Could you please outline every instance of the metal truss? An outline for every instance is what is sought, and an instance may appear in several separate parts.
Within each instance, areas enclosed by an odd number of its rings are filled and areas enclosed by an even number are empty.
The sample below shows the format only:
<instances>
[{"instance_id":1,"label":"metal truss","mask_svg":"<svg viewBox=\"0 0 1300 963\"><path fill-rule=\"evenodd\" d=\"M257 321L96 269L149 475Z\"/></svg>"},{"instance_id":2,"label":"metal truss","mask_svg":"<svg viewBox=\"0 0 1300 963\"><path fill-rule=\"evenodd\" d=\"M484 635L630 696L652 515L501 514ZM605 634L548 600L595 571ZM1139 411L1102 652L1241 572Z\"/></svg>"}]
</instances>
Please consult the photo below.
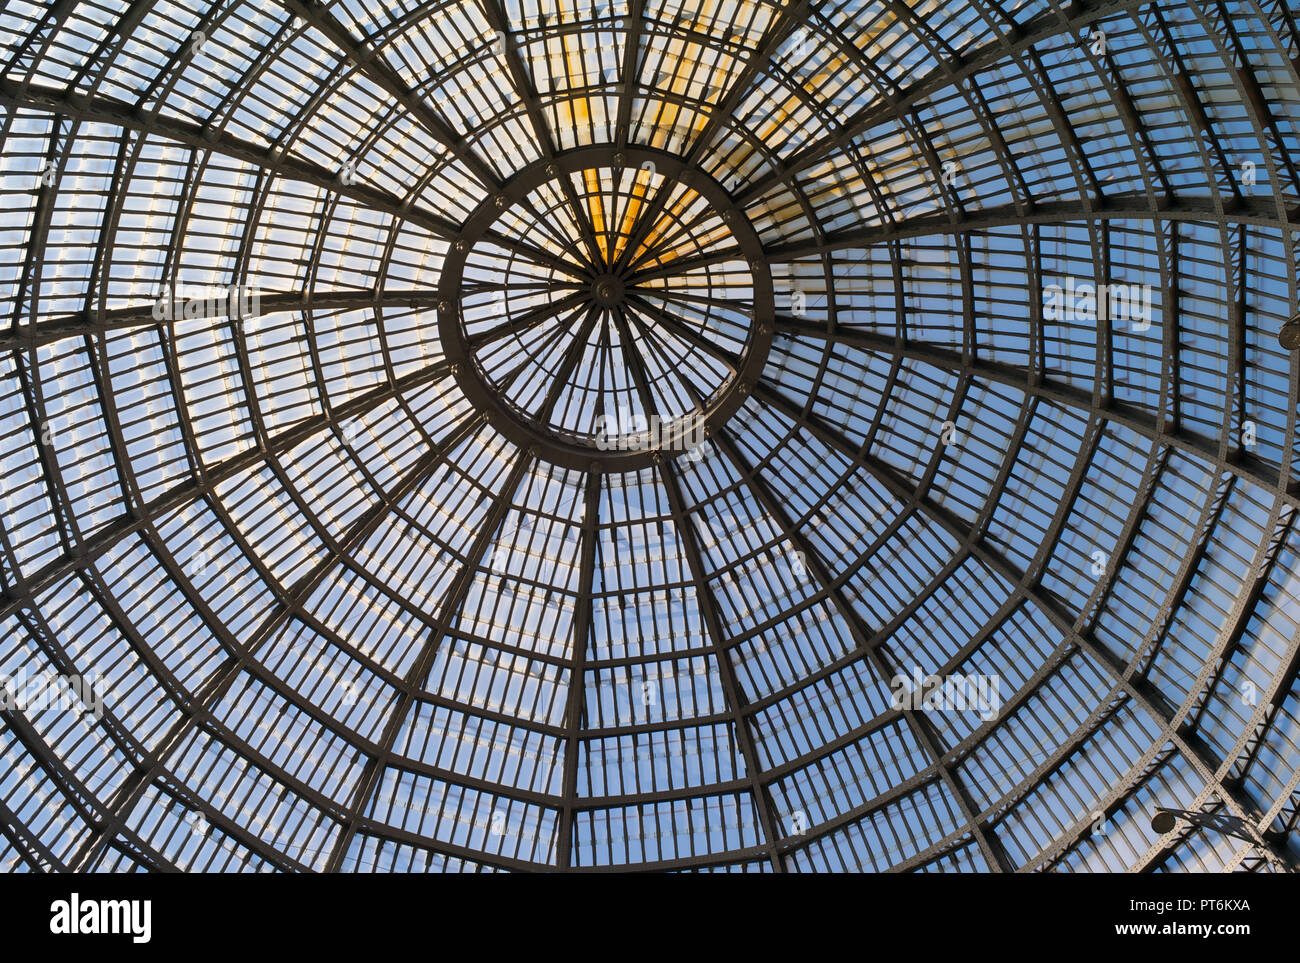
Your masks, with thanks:
<instances>
[{"instance_id":1,"label":"metal truss","mask_svg":"<svg viewBox=\"0 0 1300 963\"><path fill-rule=\"evenodd\" d=\"M401 865L512 870L973 868L1012 873L1091 867L1298 871L1300 775L1276 769L1293 756L1300 631L1291 613L1300 490L1295 477L1300 361L1277 344L1282 323L1300 315L1300 162L1291 154L1300 84L1300 29L1282 0L1056 0L1024 21L995 0L970 0L959 32L896 0L850 15L802 0L743 5L731 23L700 7L514 11L498 0L428 0L370 23L336 2L277 0L254 30L241 5L218 1L190 14L135 0L92 42L75 0L57 0L29 17L0 74L0 161L21 237L0 260L0 413L9 427L0 516L0 614L16 645L59 673L134 672L152 683L94 721L95 745L125 761L114 792L97 796L78 747L20 709L0 708L0 734L73 827L63 833L22 798L0 806L0 865L35 871L382 868ZM914 708L864 711L862 699L924 656L907 642L919 624L946 653L944 671L1036 653L995 717L961 730ZM278 639L299 627L356 663L387 695L364 730L273 660ZM1070 273L1154 289L1162 320L1151 336L1047 316L1045 287ZM312 816L275 828L196 782L185 748L201 740L237 759L218 781L259 773ZM245 628L186 562L188 515L229 568L266 589ZM275 745L222 720L225 700L247 682L298 721ZM623 409L679 425L671 441L606 450L585 426ZM182 297L159 317L158 298L195 274L257 297L255 318ZM978 760L1012 731L1038 738L1018 776L990 780ZM122 569L135 551L161 573L154 603L191 615L159 626ZM1125 857L1097 829L1124 816L1145 825L1156 810L1181 813ZM774 596L760 560L794 552L805 562L803 595ZM670 679L673 700L657 718L629 710L625 680ZM172 650L199 632L218 653L196 681L186 678ZM782 808L792 785L828 808L818 823L793 830ZM511 810L515 835L484 842L473 797ZM882 616L867 603L860 576L884 566L883 587L910 586ZM1089 530L1109 547L1091 583L1070 568ZM933 439L959 422L992 454L954 454ZM682 828L682 813L743 834L721 848ZM933 615L979 580L999 587L991 602ZM208 69L234 37L249 37L233 79ZM847 647L822 653L800 627L815 619ZM864 521L865 492L884 493L895 510ZM1049 699L1078 699L1060 736ZM494 325L472 328L472 309L496 297ZM1096 748L1119 731L1138 747L1127 755ZM393 789L404 778L432 787L423 803ZM204 827L192 846L176 830L180 813ZM1073 800L1043 801L1060 782L1084 786ZM439 677L451 654L469 651L459 678ZM740 503L754 516L720 528L719 514ZM1101 680L1086 698L1072 688L1075 671ZM155 732L136 725L160 705L169 721ZM511 556L511 604L493 558ZM1159 586L1139 619L1136 584ZM459 720L460 732L421 721L425 712ZM1076 768L1098 751L1113 775ZM1035 506L1034 477L1059 494ZM406 745L420 725L436 751ZM694 412L702 441L680 446Z\"/></svg>"}]
</instances>

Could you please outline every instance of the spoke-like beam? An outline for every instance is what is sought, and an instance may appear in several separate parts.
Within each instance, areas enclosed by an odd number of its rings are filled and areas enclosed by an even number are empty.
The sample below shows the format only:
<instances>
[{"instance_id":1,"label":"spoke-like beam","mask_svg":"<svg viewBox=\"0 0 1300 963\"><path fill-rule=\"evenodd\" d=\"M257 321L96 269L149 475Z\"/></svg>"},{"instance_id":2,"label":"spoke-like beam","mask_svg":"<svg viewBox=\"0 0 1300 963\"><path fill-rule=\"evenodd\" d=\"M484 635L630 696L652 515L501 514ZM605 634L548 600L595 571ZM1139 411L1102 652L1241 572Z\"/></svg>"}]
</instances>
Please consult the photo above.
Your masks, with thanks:
<instances>
[{"instance_id":1,"label":"spoke-like beam","mask_svg":"<svg viewBox=\"0 0 1300 963\"><path fill-rule=\"evenodd\" d=\"M558 147L556 138L543 114L539 98L514 40L507 15L499 0L477 0L486 20L497 35L498 49L505 63L514 92L524 107L534 132L538 149L543 159L553 161ZM558 179L560 189L570 210L570 214L587 250L588 264L597 269L604 261L591 222L576 194L569 176L561 175Z\"/></svg>"},{"instance_id":2,"label":"spoke-like beam","mask_svg":"<svg viewBox=\"0 0 1300 963\"><path fill-rule=\"evenodd\" d=\"M744 760L749 791L765 838L768 856L776 872L784 872L786 867L779 853L781 834L770 790L761 780L761 761L745 710L747 705L726 642L726 632L710 587L704 561L674 468L669 460L661 460L658 467L660 482L667 496L676 534L688 564L700 613L711 641L712 654L732 716L732 729Z\"/></svg>"},{"instance_id":3,"label":"spoke-like beam","mask_svg":"<svg viewBox=\"0 0 1300 963\"><path fill-rule=\"evenodd\" d=\"M67 338L191 320L229 317L228 301L214 297L210 299L199 298L161 299L143 304L103 310L91 309L50 319L35 325L26 324L0 333L0 352L37 347ZM248 292L245 302L251 306L256 298L257 312L241 318L258 317L286 311L305 312L345 311L363 308L435 308L440 296L436 290L424 288L386 288L381 290L327 290ZM577 283L548 283L509 285L512 293L533 289L540 293L550 293L577 288ZM463 297L494 290L506 290L502 284L472 283L461 287ZM161 320L156 315L165 311L171 312ZM469 340L479 342L483 335Z\"/></svg>"},{"instance_id":4,"label":"spoke-like beam","mask_svg":"<svg viewBox=\"0 0 1300 963\"><path fill-rule=\"evenodd\" d=\"M171 325L191 320L230 317L227 300L215 298L169 299L102 311L90 310L0 332L0 351L19 350L37 347L67 338L160 325ZM426 308L437 307L438 292L425 289L364 291L247 292L246 303L251 304L256 296L257 314L244 317L264 316L283 311L315 312L373 307L399 307ZM155 314L166 312L161 320Z\"/></svg>"},{"instance_id":5,"label":"spoke-like beam","mask_svg":"<svg viewBox=\"0 0 1300 963\"><path fill-rule=\"evenodd\" d=\"M713 440L788 542L802 555L805 569L816 584L828 590L828 598L848 630L857 648L861 651L879 679L885 681L891 679L903 666L889 666L878 644L871 644L872 633L854 607L848 602L817 547L799 532L782 502L756 473L725 428L715 433ZM1009 873L1014 867L996 836L977 822L975 804L950 765L945 762L943 749L934 726L914 709L903 710L903 717L953 798L970 828L990 868Z\"/></svg>"},{"instance_id":6,"label":"spoke-like beam","mask_svg":"<svg viewBox=\"0 0 1300 963\"><path fill-rule=\"evenodd\" d=\"M1281 230L1283 226L1275 217L1275 208L1267 198L1244 197L1237 201L1200 195L1183 195L1171 200L1159 200L1154 207L1146 193L1118 195L1107 198L1104 204L1090 205L1082 200L1041 202L1022 215L1013 204L974 210L953 220L948 214L925 215L881 226L835 232L818 241L766 245L766 258L773 263L786 263L844 250L876 247L911 238L941 236L955 236L1037 224L1065 224L1115 220L1127 221L1192 222L1245 224ZM702 267L736 261L744 257L737 247L703 256L677 259L664 266L633 272L628 279L628 285L674 276ZM1300 210L1293 219L1300 220Z\"/></svg>"},{"instance_id":7,"label":"spoke-like beam","mask_svg":"<svg viewBox=\"0 0 1300 963\"><path fill-rule=\"evenodd\" d=\"M902 342L870 330L838 326L833 331L807 320L778 315L775 326L778 334L832 341L893 357L918 362L981 381L1013 387L1029 395L1084 412L1092 412L1099 417L1129 429L1146 439L1181 450L1210 465L1216 472L1233 474L1273 493L1286 504L1300 509L1300 494L1281 486L1277 469L1241 450L1221 458L1219 441L1179 429L1136 406L1113 400L1098 407L1091 392L1036 376L1015 365L976 359L966 361L960 352L916 342ZM681 332L694 345L734 365L740 360L735 355L684 327Z\"/></svg>"},{"instance_id":8,"label":"spoke-like beam","mask_svg":"<svg viewBox=\"0 0 1300 963\"><path fill-rule=\"evenodd\" d=\"M1092 392L1043 378L1036 378L1018 366L977 359L966 362L958 352L917 342L898 343L895 339L866 329L838 327L832 332L814 323L790 317L777 317L777 332L804 338L830 339L836 342L885 355L926 364L985 382L1007 385L1033 396L1084 412L1093 412L1099 417L1129 429L1152 442L1173 447L1209 464L1216 472L1233 474L1277 495L1286 504L1300 508L1300 495L1281 487L1278 469L1242 451L1226 458L1221 457L1219 441L1176 428L1151 413L1130 404L1113 400L1094 408Z\"/></svg>"},{"instance_id":9,"label":"spoke-like beam","mask_svg":"<svg viewBox=\"0 0 1300 963\"><path fill-rule=\"evenodd\" d=\"M733 374L737 372L741 363L740 357L723 348L693 329L688 324L655 306L646 298L638 296L630 296L629 303L636 313L647 315L673 335L707 354Z\"/></svg>"},{"instance_id":10,"label":"spoke-like beam","mask_svg":"<svg viewBox=\"0 0 1300 963\"><path fill-rule=\"evenodd\" d=\"M578 292L555 301L549 301L512 318L501 324L465 337L467 343L478 351L494 342L511 335L520 335L549 321L560 316L570 309L576 307L585 300L585 294Z\"/></svg>"},{"instance_id":11,"label":"spoke-like beam","mask_svg":"<svg viewBox=\"0 0 1300 963\"><path fill-rule=\"evenodd\" d=\"M668 500L675 533L686 560L697 603L710 643L710 653L717 668L729 711L731 727L745 763L747 784L765 840L765 851L775 872L785 872L786 867L779 853L781 835L770 790L760 779L761 765L755 740L746 713L747 706L727 644L725 627L710 588L704 560L679 482L670 460L656 458L657 474ZM641 359L635 350L621 307L614 310L614 319L618 328L628 369L646 412L655 411L653 396Z\"/></svg>"},{"instance_id":12,"label":"spoke-like beam","mask_svg":"<svg viewBox=\"0 0 1300 963\"><path fill-rule=\"evenodd\" d=\"M94 866L103 848L124 823L149 786L167 771L166 762L193 728L205 722L228 689L280 627L294 615L329 572L369 538L398 503L427 478L471 430L480 423L480 418L467 418L454 426L439 446L419 457L390 491L384 492L366 512L362 513L315 567L287 591L284 598L268 613L246 643L233 638L222 625L212 626L232 654L189 701L181 703L183 715L157 746L150 767L138 771L120 787L109 806L114 815L101 826L96 836L84 844L76 864L82 871ZM265 856L267 845L234 823L223 823L223 829ZM211 820L223 821L223 816L205 800L200 801L204 814ZM244 746L246 756L253 750ZM323 810L330 815L332 806Z\"/></svg>"},{"instance_id":13,"label":"spoke-like beam","mask_svg":"<svg viewBox=\"0 0 1300 963\"><path fill-rule=\"evenodd\" d=\"M331 14L324 5L303 0L277 0L284 8L307 22L330 39L350 64L354 64L365 77L384 91L443 147L480 181L486 191L493 194L499 193L503 183L495 170L470 145L467 136L446 123L417 92L408 87L396 70L381 56L374 54L374 48L381 42L375 38L359 41L353 37L347 27Z\"/></svg>"},{"instance_id":14,"label":"spoke-like beam","mask_svg":"<svg viewBox=\"0 0 1300 963\"><path fill-rule=\"evenodd\" d=\"M168 490L140 507L103 526L63 555L24 578L15 579L0 592L0 620L34 603L35 599L72 573L92 562L118 543L174 509L204 496L240 473L254 469L270 455L285 452L351 419L364 417L366 413L398 395L449 375L449 364L440 362L407 374L395 383L381 386L332 408L328 412L310 417L272 436L268 450L251 448L215 464L202 466L194 477Z\"/></svg>"},{"instance_id":15,"label":"spoke-like beam","mask_svg":"<svg viewBox=\"0 0 1300 963\"><path fill-rule=\"evenodd\" d=\"M999 37L976 50L961 56L952 64L941 64L924 77L907 87L900 96L882 96L877 103L862 110L847 122L753 182L737 195L737 203L744 208L775 187L834 151L843 149L857 137L879 125L891 122L900 123L905 112L921 104L930 97L999 63L1023 55L1035 45L1065 33L1077 35L1096 20L1143 6L1146 0L1075 0L1066 18L1060 18L1055 10L1047 10L1019 27L1010 38Z\"/></svg>"},{"instance_id":16,"label":"spoke-like beam","mask_svg":"<svg viewBox=\"0 0 1300 963\"><path fill-rule=\"evenodd\" d=\"M696 136L684 156L684 164L687 169L693 169L721 126L730 120L736 107L749 91L757 75L769 62L791 30L809 15L811 0L785 0L785 4L764 33L764 37L730 86L722 100L713 105L705 125ZM675 191L677 182L667 178L648 204L642 206L625 247L616 260L615 270L634 265L639 258L638 250L654 227L669 198Z\"/></svg>"},{"instance_id":17,"label":"spoke-like beam","mask_svg":"<svg viewBox=\"0 0 1300 963\"><path fill-rule=\"evenodd\" d=\"M593 305L587 311L584 319L574 333L557 369L549 375L550 383L534 417L537 422L544 425L549 421L560 398L569 385L569 381L578 367L587 349L589 340L602 313L600 308Z\"/></svg>"},{"instance_id":18,"label":"spoke-like beam","mask_svg":"<svg viewBox=\"0 0 1300 963\"><path fill-rule=\"evenodd\" d=\"M626 149L630 136L631 114L637 86L638 74L645 22L645 0L629 0L625 32L616 117L615 139L618 150Z\"/></svg>"},{"instance_id":19,"label":"spoke-like beam","mask_svg":"<svg viewBox=\"0 0 1300 963\"><path fill-rule=\"evenodd\" d=\"M397 72L381 56L376 56L371 47L353 38L347 27L336 18L325 5L297 0L276 0L286 11L309 24L332 42L339 52L371 82L384 91L444 148L448 151L490 191L500 191L501 181L487 163L469 147L465 135L454 130L432 110L428 103L408 87Z\"/></svg>"},{"instance_id":20,"label":"spoke-like beam","mask_svg":"<svg viewBox=\"0 0 1300 963\"><path fill-rule=\"evenodd\" d=\"M0 76L0 106L46 111L79 122L104 124L124 128L178 143L197 151L219 153L290 180L298 181L349 198L363 207L389 215L398 221L408 221L443 239L454 240L460 234L460 225L355 178L344 179L339 171L332 171L276 147L263 147L230 134L98 95L89 96L38 85L23 86ZM488 232L484 237L525 259L582 280L586 273L566 261L509 236Z\"/></svg>"},{"instance_id":21,"label":"spoke-like beam","mask_svg":"<svg viewBox=\"0 0 1300 963\"><path fill-rule=\"evenodd\" d=\"M93 825L107 817L107 810L85 783L49 745L23 711L15 709L2 709L0 716L12 735L58 791L69 806L87 825ZM45 860L46 865L35 867L42 871L71 872L73 860L59 860L37 837L26 830L23 820L0 819L0 825L13 833L11 838L28 859ZM133 857L151 869L165 870L169 863L129 829L121 835L133 852ZM61 646L52 651L41 644L52 664L61 668L70 664ZM37 643L48 642L48 638L42 638Z\"/></svg>"},{"instance_id":22,"label":"spoke-like beam","mask_svg":"<svg viewBox=\"0 0 1300 963\"><path fill-rule=\"evenodd\" d=\"M1160 742L1171 742L1191 767L1227 804L1232 814L1257 827L1263 817L1257 806L1221 775L1222 762L1214 759L1210 748L1193 732L1181 730L1173 721L1173 712L1159 691L1146 680L1135 675L1132 666L1122 664L1087 632L1081 632L1059 601L1036 586L1027 588L1027 597L1069 643L1080 649L1113 683L1117 691L1129 699L1161 728ZM906 501L917 497L911 483L892 466L861 450L859 446L815 414L807 412L776 389L760 381L754 393L789 418L796 420L813 436L870 473L892 496ZM953 513L926 495L918 501L923 511L988 568L1015 584L1023 583L1025 575L983 537L969 531ZM1296 860L1254 830L1257 845L1285 864L1296 869Z\"/></svg>"},{"instance_id":23,"label":"spoke-like beam","mask_svg":"<svg viewBox=\"0 0 1300 963\"><path fill-rule=\"evenodd\" d=\"M1047 384L1030 385L1024 372L1014 368L981 362L964 362L960 355L945 350L911 346L900 350L896 341L871 332L839 329L831 336L897 357L905 354L951 370L961 371L966 377L983 377L1004 382L1029 391L1031 396L1051 397L1059 402L1086 410L1091 409L1092 399L1086 392L1063 389ZM1199 458L1216 460L1221 472L1246 476L1241 466L1224 458L1218 443L1199 439L1189 440L1172 432L1168 427L1160 430L1151 420L1138 417L1138 424L1145 426L1144 435L1154 442L1182 447L1195 453ZM779 318L779 328L804 337L828 337L828 331L805 322ZM1137 412L1121 414L1113 403L1097 412L1102 418L1125 421L1135 416ZM1185 562L1179 584L1188 585L1197 568L1195 556ZM1255 479L1256 483L1278 492L1277 479ZM1278 505L1294 503L1294 499L1284 491L1280 491ZM1177 729L1182 717L1180 713L1168 721L1170 729ZM1242 609L1235 616L1233 634L1241 628ZM1079 476L1083 462L1075 465L1074 476ZM1060 754L1059 763L1067 756L1069 752ZM1071 490L1077 490L1078 484L1074 481ZM975 530L979 532L981 525L978 521Z\"/></svg>"},{"instance_id":24,"label":"spoke-like beam","mask_svg":"<svg viewBox=\"0 0 1300 963\"><path fill-rule=\"evenodd\" d=\"M1275 502L1264 530L1268 537L1260 544L1232 608L1206 656L1196 678L1183 702L1172 715L1171 722L1195 733L1212 704L1210 697L1216 685L1223 684L1223 673L1262 597L1283 547L1291 536L1296 512L1279 501ZM1224 758L1218 772L1222 779L1239 780L1248 770L1268 734L1276 732L1277 714L1300 669L1300 632L1289 642L1289 650L1280 662L1285 667L1274 676L1268 688L1257 700L1259 704ZM1170 843L1156 843L1141 861L1143 872L1157 865L1171 855L1184 833ZM1047 854L1051 866L1078 845L1086 830L1080 829ZM1215 784L1211 784L1186 808L1197 809L1208 803ZM1264 832L1276 812L1266 813L1258 828ZM1208 545L1208 539L1197 548L1196 557L1203 555ZM1174 615L1171 607L1160 612L1170 611L1161 622L1168 623ZM1184 594L1188 589L1181 581L1176 588Z\"/></svg>"},{"instance_id":25,"label":"spoke-like beam","mask_svg":"<svg viewBox=\"0 0 1300 963\"><path fill-rule=\"evenodd\" d=\"M392 760L394 746L420 691L424 688L442 643L457 617L479 571L479 567L513 502L514 495L534 458L527 452L516 452L513 463L496 494L491 508L484 518L473 542L462 559L460 569L447 591L439 613L437 626L427 634L425 642L407 674L402 690L390 713L379 742L380 751L369 759L353 794L346 820L325 867L327 872L339 871L372 798L378 789L385 766ZM374 827L377 833L390 834L388 827Z\"/></svg>"},{"instance_id":26,"label":"spoke-like beam","mask_svg":"<svg viewBox=\"0 0 1300 963\"><path fill-rule=\"evenodd\" d=\"M593 613L592 596L596 570L600 514L600 496L603 474L593 469L587 476L581 527L581 545L578 574L578 586L572 625L571 662L565 714L565 750L562 788L564 803L559 819L557 865L560 870L569 868L572 862L575 827L575 813L578 806L577 789L582 730L585 713L584 675Z\"/></svg>"}]
</instances>

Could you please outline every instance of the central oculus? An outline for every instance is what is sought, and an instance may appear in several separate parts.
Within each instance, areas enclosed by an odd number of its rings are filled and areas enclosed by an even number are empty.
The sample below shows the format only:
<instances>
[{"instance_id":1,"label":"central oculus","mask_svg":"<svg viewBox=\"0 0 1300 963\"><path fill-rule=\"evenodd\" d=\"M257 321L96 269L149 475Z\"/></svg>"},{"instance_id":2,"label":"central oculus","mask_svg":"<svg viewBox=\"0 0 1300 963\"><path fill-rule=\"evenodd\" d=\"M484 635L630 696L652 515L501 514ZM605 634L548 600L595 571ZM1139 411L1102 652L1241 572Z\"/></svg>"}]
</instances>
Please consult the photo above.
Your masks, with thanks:
<instances>
[{"instance_id":1,"label":"central oculus","mask_svg":"<svg viewBox=\"0 0 1300 963\"><path fill-rule=\"evenodd\" d=\"M624 298L625 286L621 278L612 274L606 274L596 278L591 287L591 295L593 303L603 308L615 308L622 304Z\"/></svg>"},{"instance_id":2,"label":"central oculus","mask_svg":"<svg viewBox=\"0 0 1300 963\"><path fill-rule=\"evenodd\" d=\"M439 328L444 349L460 388L501 434L552 462L573 468L614 471L638 469L661 459L698 451L706 435L734 413L759 379L771 345L775 317L772 279L757 232L718 182L670 153L610 146L577 149L527 166L475 209L447 252L439 285Z\"/></svg>"}]
</instances>

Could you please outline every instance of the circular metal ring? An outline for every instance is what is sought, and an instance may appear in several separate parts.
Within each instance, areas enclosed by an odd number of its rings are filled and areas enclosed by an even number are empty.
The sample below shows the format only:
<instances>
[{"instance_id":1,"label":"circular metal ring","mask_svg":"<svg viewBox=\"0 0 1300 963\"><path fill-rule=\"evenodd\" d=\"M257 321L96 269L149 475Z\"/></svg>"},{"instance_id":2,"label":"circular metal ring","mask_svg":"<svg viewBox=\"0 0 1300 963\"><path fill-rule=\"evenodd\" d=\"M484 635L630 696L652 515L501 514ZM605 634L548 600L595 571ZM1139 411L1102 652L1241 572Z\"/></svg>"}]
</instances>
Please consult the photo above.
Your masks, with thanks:
<instances>
[{"instance_id":1,"label":"circular metal ring","mask_svg":"<svg viewBox=\"0 0 1300 963\"><path fill-rule=\"evenodd\" d=\"M522 448L535 446L541 458L578 471L599 463L605 471L637 470L653 466L658 458L676 457L691 450L687 440L700 430L711 434L740 408L765 366L773 338L775 314L774 285L758 232L721 184L700 169L686 166L680 157L663 151L629 146L621 151L626 165L633 169L652 162L658 176L685 184L704 199L725 222L739 252L738 261L749 265L752 276L753 309L746 342L736 370L711 399L701 417L682 420L681 427L671 429L656 447L630 450L605 449L576 436L566 436L520 415L485 378L474 358L462 322L460 297L465 261L477 242L485 236L502 213L551 179L585 170L614 167L615 148L609 145L574 149L524 168L501 188L504 205L489 197L470 214L445 260L439 283L438 319L443 348L463 392L501 434ZM602 307L615 305L624 295L608 276L593 278L592 301Z\"/></svg>"}]
</instances>

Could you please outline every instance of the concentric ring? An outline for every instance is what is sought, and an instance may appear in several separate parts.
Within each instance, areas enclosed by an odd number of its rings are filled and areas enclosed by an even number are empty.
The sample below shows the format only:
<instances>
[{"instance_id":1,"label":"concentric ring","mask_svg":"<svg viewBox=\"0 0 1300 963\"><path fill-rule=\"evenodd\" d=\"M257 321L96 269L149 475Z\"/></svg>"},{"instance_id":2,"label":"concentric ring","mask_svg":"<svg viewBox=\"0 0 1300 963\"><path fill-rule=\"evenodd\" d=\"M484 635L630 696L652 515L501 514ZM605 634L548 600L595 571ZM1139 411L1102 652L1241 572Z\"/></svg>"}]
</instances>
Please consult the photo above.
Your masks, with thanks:
<instances>
[{"instance_id":1,"label":"concentric ring","mask_svg":"<svg viewBox=\"0 0 1300 963\"><path fill-rule=\"evenodd\" d=\"M264 3L7 4L0 88L0 183L9 223L0 271L8 326L0 332L2 676L78 682L71 715L6 682L0 871L734 870L1203 872L1300 869L1300 288L1300 29L1286 0L943 4L505 5L496 0L389 5L274 0ZM687 435L650 431L648 415L696 426L717 419L697 458L676 458Z\"/></svg>"},{"instance_id":2,"label":"concentric ring","mask_svg":"<svg viewBox=\"0 0 1300 963\"><path fill-rule=\"evenodd\" d=\"M450 248L439 283L439 327L444 349L462 390L503 435L554 463L579 469L629 470L689 451L740 407L765 365L774 332L775 303L772 278L757 232L720 183L667 152L607 146L572 151L528 166L473 212ZM566 264L569 270L505 257L486 236L504 220L532 233L526 240ZM573 189L563 178L575 178L588 185L568 230L585 237L557 235L557 226L573 208L563 202ZM593 222L620 212L625 231L598 230ZM675 276L673 261L689 251L691 267ZM671 197L662 211L647 199L663 190ZM722 251L721 262L698 267L697 258ZM715 291L723 274L732 279L723 298ZM569 425L553 413L567 399ZM612 372L621 360L632 373L630 378ZM619 212L619 197L637 204ZM639 236L635 251L620 248Z\"/></svg>"}]
</instances>

